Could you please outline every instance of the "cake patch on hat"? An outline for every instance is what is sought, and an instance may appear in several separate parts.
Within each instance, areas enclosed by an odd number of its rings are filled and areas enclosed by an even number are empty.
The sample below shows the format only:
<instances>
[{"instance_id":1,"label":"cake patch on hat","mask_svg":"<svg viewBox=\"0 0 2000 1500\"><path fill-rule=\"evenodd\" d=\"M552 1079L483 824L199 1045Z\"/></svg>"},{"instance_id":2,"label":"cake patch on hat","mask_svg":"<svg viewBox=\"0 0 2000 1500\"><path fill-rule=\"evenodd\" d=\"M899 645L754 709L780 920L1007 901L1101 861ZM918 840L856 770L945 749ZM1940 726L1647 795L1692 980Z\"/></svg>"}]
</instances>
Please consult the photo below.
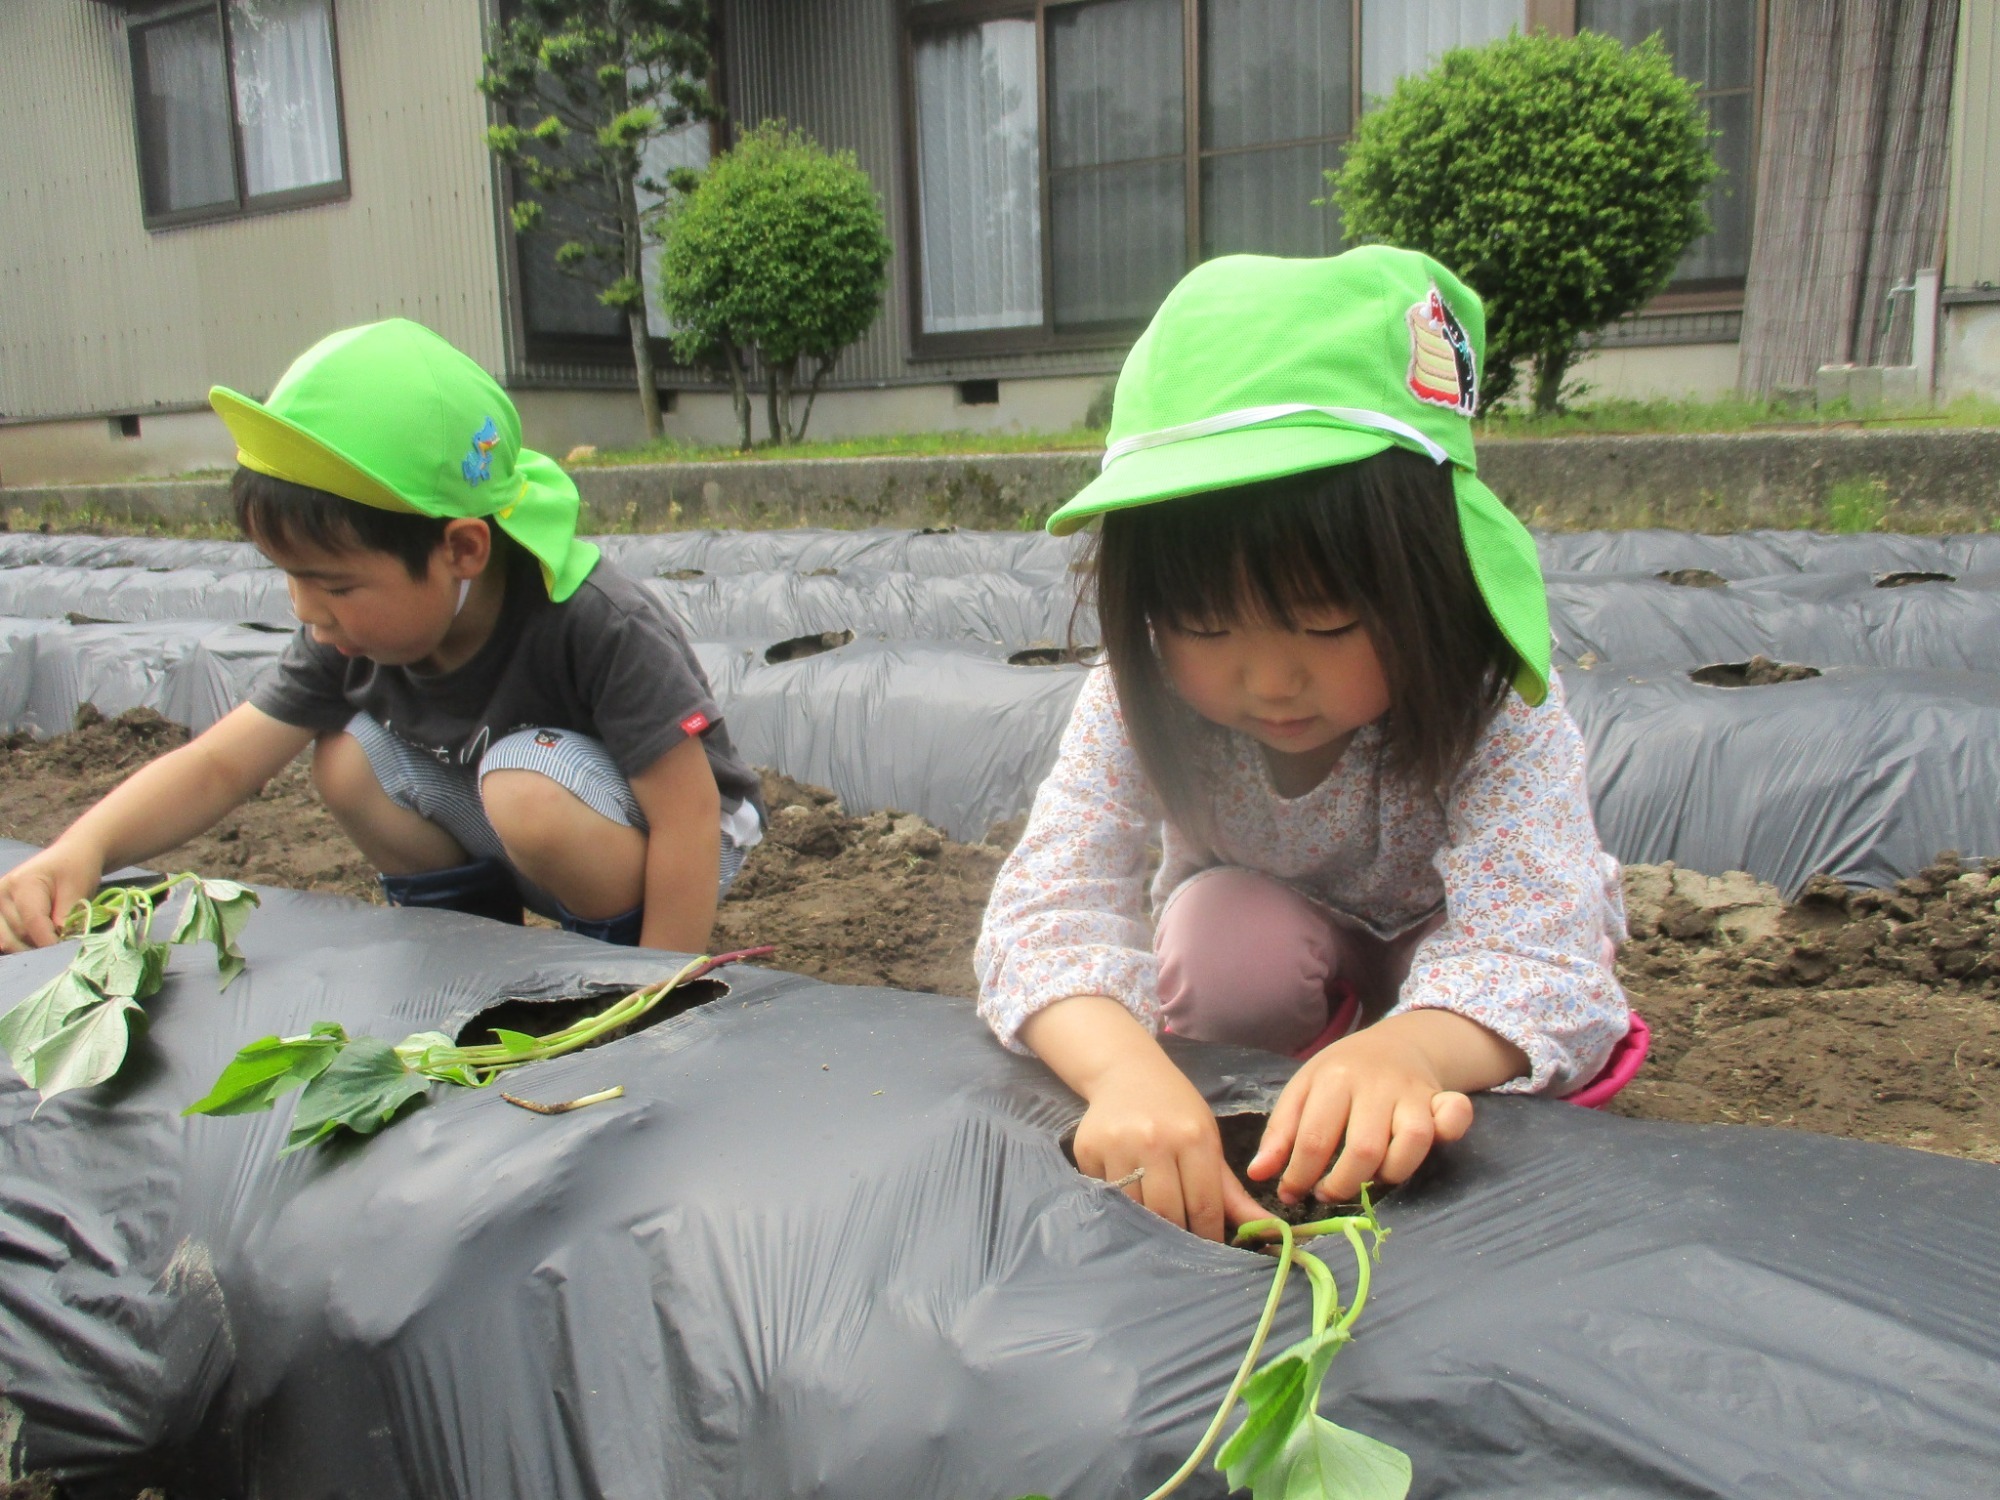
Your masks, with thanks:
<instances>
[{"instance_id":1,"label":"cake patch on hat","mask_svg":"<svg viewBox=\"0 0 2000 1500\"><path fill-rule=\"evenodd\" d=\"M1411 356L1407 383L1412 394L1420 401L1452 409L1462 416L1471 417L1477 406L1477 373L1470 341L1434 284L1426 297L1410 308L1406 316L1411 338Z\"/></svg>"}]
</instances>

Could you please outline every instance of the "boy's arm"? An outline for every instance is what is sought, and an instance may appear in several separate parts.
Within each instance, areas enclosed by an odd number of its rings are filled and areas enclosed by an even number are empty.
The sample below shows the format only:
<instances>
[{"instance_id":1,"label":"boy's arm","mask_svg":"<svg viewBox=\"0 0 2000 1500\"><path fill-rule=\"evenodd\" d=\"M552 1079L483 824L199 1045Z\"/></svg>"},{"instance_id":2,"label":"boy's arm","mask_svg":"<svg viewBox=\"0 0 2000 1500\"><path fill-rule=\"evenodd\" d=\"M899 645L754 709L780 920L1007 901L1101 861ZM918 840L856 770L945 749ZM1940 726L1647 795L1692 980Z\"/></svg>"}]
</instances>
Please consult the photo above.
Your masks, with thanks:
<instances>
[{"instance_id":1,"label":"boy's arm","mask_svg":"<svg viewBox=\"0 0 2000 1500\"><path fill-rule=\"evenodd\" d=\"M705 953L715 918L720 861L720 794L700 738L692 736L665 753L630 781L634 794L648 821L641 941L643 946L693 954Z\"/></svg>"},{"instance_id":2,"label":"boy's arm","mask_svg":"<svg viewBox=\"0 0 2000 1500\"><path fill-rule=\"evenodd\" d=\"M70 907L95 893L104 871L145 860L205 831L287 765L314 737L314 731L287 724L248 704L238 707L194 740L141 768L75 821L54 843L0 879L0 951L15 952L56 942Z\"/></svg>"}]
</instances>

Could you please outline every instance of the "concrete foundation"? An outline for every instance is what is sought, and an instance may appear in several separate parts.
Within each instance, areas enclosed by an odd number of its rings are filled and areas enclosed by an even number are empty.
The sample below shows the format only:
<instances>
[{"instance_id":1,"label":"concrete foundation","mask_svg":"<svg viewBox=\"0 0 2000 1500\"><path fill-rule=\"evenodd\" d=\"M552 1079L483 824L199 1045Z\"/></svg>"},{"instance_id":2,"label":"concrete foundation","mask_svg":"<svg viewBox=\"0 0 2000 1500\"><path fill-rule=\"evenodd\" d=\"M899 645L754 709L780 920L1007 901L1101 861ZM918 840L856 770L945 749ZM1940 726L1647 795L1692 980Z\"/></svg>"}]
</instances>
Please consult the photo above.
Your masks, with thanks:
<instances>
[{"instance_id":1,"label":"concrete foundation","mask_svg":"<svg viewBox=\"0 0 2000 1500\"><path fill-rule=\"evenodd\" d=\"M1626 399L1638 401L1687 399L1710 400L1736 394L1740 346L1735 341L1657 346L1611 346L1590 351L1573 364L1570 376L1588 387L1583 401Z\"/></svg>"},{"instance_id":2,"label":"concrete foundation","mask_svg":"<svg viewBox=\"0 0 2000 1500\"><path fill-rule=\"evenodd\" d=\"M1554 530L1659 526L1713 532L1760 528L1832 528L1829 497L1837 487L1864 484L1880 496L1885 529L1929 532L1989 530L2000 524L2000 430L1935 429L1919 431L1774 433L1492 441L1481 448L1481 474L1509 506L1532 525ZM693 527L898 526L1033 527L1097 471L1097 454L1075 453L732 462L580 469L576 474L590 530L655 530ZM11 524L228 522L226 482L209 480L148 484L0 488L0 506Z\"/></svg>"},{"instance_id":3,"label":"concrete foundation","mask_svg":"<svg viewBox=\"0 0 2000 1500\"><path fill-rule=\"evenodd\" d=\"M1946 401L1967 396L2000 401L2000 301L1947 304L1943 309L1938 372L1939 396Z\"/></svg>"}]
</instances>

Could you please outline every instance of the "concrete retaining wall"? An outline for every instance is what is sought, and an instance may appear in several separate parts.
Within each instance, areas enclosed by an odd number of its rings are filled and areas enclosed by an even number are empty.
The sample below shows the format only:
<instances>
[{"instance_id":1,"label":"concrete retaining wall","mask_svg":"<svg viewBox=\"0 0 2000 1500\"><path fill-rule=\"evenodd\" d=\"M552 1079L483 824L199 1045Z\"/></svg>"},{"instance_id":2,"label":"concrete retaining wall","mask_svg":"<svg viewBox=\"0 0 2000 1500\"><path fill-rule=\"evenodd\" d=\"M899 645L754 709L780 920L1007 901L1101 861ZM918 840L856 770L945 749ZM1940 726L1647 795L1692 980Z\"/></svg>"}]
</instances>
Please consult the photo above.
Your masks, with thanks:
<instances>
[{"instance_id":1,"label":"concrete retaining wall","mask_svg":"<svg viewBox=\"0 0 2000 1500\"><path fill-rule=\"evenodd\" d=\"M1983 531L2000 524L2000 429L1918 430L1533 439L1487 442L1481 449L1481 472L1503 499L1531 525L1556 530L1661 526L1714 533L1759 528L1838 529L1866 524L1914 532ZM576 473L591 530L954 525L987 530L1034 526L1097 471L1097 454L1063 454L743 461L582 469ZM0 507L14 526L49 523L54 529L230 521L226 482L201 481L0 489Z\"/></svg>"}]
</instances>

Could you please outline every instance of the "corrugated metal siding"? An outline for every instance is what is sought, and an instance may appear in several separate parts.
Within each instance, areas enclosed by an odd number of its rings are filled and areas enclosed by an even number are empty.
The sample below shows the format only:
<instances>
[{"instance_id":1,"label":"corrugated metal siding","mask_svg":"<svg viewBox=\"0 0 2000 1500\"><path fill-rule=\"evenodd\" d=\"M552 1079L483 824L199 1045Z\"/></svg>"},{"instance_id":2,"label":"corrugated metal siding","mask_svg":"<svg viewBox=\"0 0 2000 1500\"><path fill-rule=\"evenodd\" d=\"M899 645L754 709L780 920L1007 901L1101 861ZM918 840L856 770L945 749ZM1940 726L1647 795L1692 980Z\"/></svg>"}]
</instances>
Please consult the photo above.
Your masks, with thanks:
<instances>
[{"instance_id":1,"label":"corrugated metal siding","mask_svg":"<svg viewBox=\"0 0 2000 1500\"><path fill-rule=\"evenodd\" d=\"M0 190L0 415L18 419L199 403L212 382L263 393L298 352L327 331L384 316L405 315L427 323L498 375L504 368L498 259L483 100L475 88L481 50L478 0L334 0L352 198L258 217L150 233L142 226L126 36L119 10L88 0L8 0L0 6Z\"/></svg>"},{"instance_id":2,"label":"corrugated metal siding","mask_svg":"<svg viewBox=\"0 0 2000 1500\"><path fill-rule=\"evenodd\" d=\"M1946 283L1955 289L2000 285L2000 0L1965 0L1960 13L1954 88L1951 195L1948 214Z\"/></svg>"},{"instance_id":3,"label":"corrugated metal siding","mask_svg":"<svg viewBox=\"0 0 2000 1500\"><path fill-rule=\"evenodd\" d=\"M853 386L918 380L943 381L973 377L1090 373L1117 368L1123 350L966 356L948 360L910 360L909 279L915 265L906 229L902 128L902 11L899 0L731 0L722 11L727 101L733 122L744 126L777 116L807 131L830 149L851 149L881 195L895 249L883 314L867 336L842 357L828 383Z\"/></svg>"}]
</instances>

